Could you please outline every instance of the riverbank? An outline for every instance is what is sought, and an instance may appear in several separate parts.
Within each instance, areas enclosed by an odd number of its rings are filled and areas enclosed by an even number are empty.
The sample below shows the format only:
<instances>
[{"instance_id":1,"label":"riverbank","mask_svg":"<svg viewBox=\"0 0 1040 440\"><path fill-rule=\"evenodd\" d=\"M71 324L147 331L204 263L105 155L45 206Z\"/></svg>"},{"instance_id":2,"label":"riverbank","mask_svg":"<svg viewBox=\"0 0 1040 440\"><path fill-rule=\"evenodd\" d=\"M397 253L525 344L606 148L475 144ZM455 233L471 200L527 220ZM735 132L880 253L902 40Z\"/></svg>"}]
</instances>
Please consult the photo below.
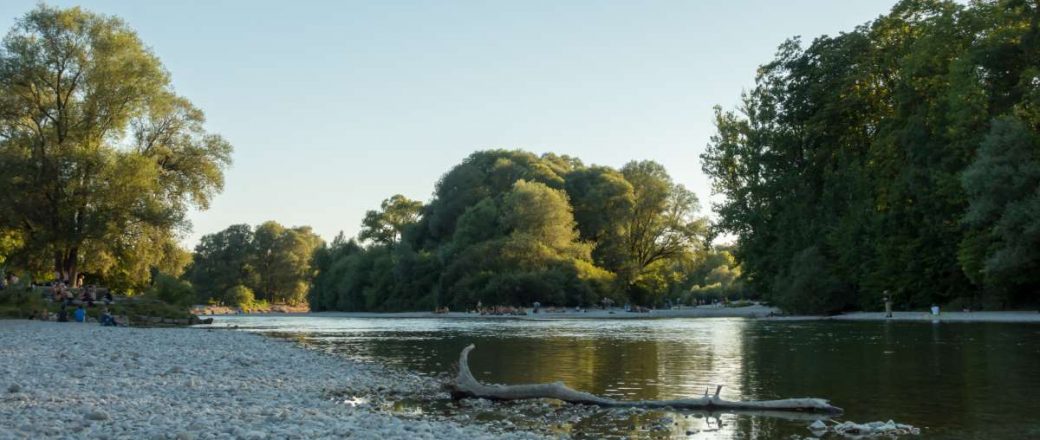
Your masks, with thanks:
<instances>
[{"instance_id":1,"label":"riverbank","mask_svg":"<svg viewBox=\"0 0 1040 440\"><path fill-rule=\"evenodd\" d=\"M606 310L591 310L580 312L569 311L550 313L533 313L528 309L528 315L482 315L474 313L455 312L443 313L421 312L381 313L353 312L322 312L309 314L312 316L354 318L381 318L385 319L404 318L474 319L509 319L532 320L581 319L654 319L677 318L741 318L784 321L825 320L846 321L931 321L954 322L1040 323L1040 314L1036 311L988 311L966 312L943 312L937 317L926 311L912 312L894 312L892 318L885 318L884 312L854 312L832 316L804 315L785 315L777 308L756 304L742 307L722 307L706 306L675 309L660 309L645 313L626 312L622 309Z\"/></svg>"},{"instance_id":2,"label":"riverbank","mask_svg":"<svg viewBox=\"0 0 1040 440\"><path fill-rule=\"evenodd\" d=\"M361 312L318 312L309 314L310 316L356 318L429 318L452 319L512 319L535 320L576 319L644 319L667 318L733 318L737 317L748 318L759 318L781 313L776 308L756 304L742 307L721 307L707 306L670 309L658 309L643 313L627 312L620 308L608 310L592 309L576 312L572 308L565 311L532 313L532 309L526 309L527 315L482 315L477 313L455 312L440 313L426 312L401 312L383 313Z\"/></svg>"},{"instance_id":3,"label":"riverbank","mask_svg":"<svg viewBox=\"0 0 1040 440\"><path fill-rule=\"evenodd\" d=\"M490 432L482 425L467 425L389 413L376 402L382 396L442 393L431 380L416 375L326 355L285 342L247 333L193 328L115 328L86 324L0 320L0 372L0 438L160 438L179 439L352 438L375 439L410 438L533 438L532 433Z\"/></svg>"},{"instance_id":4,"label":"riverbank","mask_svg":"<svg viewBox=\"0 0 1040 440\"><path fill-rule=\"evenodd\" d=\"M832 316L775 316L762 318L773 320L815 320L819 319L840 320L880 320L913 321L967 322L1009 322L1040 323L1040 314L1035 310L1022 311L970 312L944 312L934 315L926 311L914 312L892 312L892 317L886 318L884 312L855 312Z\"/></svg>"}]
</instances>

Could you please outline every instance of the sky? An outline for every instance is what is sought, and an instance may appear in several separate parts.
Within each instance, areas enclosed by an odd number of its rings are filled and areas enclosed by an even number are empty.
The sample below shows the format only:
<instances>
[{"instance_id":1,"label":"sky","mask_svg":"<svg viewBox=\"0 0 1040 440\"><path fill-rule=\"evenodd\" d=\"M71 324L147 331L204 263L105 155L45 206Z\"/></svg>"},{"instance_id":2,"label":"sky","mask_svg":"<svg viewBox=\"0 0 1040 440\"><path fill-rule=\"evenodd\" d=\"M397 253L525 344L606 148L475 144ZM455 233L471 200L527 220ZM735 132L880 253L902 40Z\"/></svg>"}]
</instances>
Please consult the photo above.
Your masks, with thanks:
<instances>
[{"instance_id":1,"label":"sky","mask_svg":"<svg viewBox=\"0 0 1040 440\"><path fill-rule=\"evenodd\" d=\"M713 134L713 106L735 109L743 91L752 88L757 67L772 60L778 44L797 35L807 42L820 35L837 35L889 11L895 0L568 1L550 0L478 1L218 1L60 0L47 4L82 8L123 18L164 63L178 92L206 112L208 131L221 134L234 145L233 164L225 174L225 188L206 211L188 214L194 229L181 240L190 249L200 237L242 222L255 225L271 219L288 226L309 225L328 241L340 231L355 236L364 213L395 193L427 202L439 177L472 152L490 147L574 155L586 163L618 167L632 160L654 160L664 165L675 180L696 192L707 215L712 197L709 179L701 172L699 158ZM37 4L36 0L0 1L0 28L6 33L15 20Z\"/></svg>"}]
</instances>

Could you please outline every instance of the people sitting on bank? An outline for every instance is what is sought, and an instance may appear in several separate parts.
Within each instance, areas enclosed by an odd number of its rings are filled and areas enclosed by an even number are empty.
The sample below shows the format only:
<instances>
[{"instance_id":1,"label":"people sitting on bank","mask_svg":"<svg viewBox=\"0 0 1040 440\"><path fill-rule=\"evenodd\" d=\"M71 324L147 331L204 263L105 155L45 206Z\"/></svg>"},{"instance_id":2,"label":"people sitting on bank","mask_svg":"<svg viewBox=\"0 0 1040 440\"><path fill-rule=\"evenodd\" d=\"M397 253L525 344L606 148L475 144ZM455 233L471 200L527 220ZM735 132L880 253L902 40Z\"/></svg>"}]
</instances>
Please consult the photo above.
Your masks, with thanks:
<instances>
[{"instance_id":1,"label":"people sitting on bank","mask_svg":"<svg viewBox=\"0 0 1040 440\"><path fill-rule=\"evenodd\" d=\"M77 308L74 313L74 321L82 323L86 322L86 310L82 304L77 306Z\"/></svg>"},{"instance_id":2,"label":"people sitting on bank","mask_svg":"<svg viewBox=\"0 0 1040 440\"><path fill-rule=\"evenodd\" d=\"M107 308L102 309L101 316L100 314L99 321L101 326L118 326L117 320L112 316Z\"/></svg>"},{"instance_id":3,"label":"people sitting on bank","mask_svg":"<svg viewBox=\"0 0 1040 440\"><path fill-rule=\"evenodd\" d=\"M82 289L80 296L81 303L85 303L89 307L93 307L94 301L90 294L89 289Z\"/></svg>"},{"instance_id":4,"label":"people sitting on bank","mask_svg":"<svg viewBox=\"0 0 1040 440\"><path fill-rule=\"evenodd\" d=\"M52 297L54 302L64 302L64 294L59 283L56 282L51 284L52 293Z\"/></svg>"}]
</instances>

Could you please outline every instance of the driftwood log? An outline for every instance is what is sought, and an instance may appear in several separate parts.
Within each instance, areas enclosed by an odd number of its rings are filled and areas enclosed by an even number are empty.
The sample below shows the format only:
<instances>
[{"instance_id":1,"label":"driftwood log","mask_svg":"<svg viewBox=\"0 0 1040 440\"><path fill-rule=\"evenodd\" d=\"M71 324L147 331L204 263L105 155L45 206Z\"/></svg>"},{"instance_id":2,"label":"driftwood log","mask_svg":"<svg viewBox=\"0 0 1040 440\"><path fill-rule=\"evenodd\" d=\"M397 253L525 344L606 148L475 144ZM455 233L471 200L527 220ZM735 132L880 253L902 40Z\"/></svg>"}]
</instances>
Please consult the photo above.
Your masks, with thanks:
<instances>
[{"instance_id":1,"label":"driftwood log","mask_svg":"<svg viewBox=\"0 0 1040 440\"><path fill-rule=\"evenodd\" d=\"M476 347L471 344L462 350L459 360L457 378L447 386L454 400L466 398L483 398L491 400L513 400L546 398L559 400L570 403L609 407L669 408L681 410L724 411L764 411L774 413L784 413L789 412L835 414L841 413L843 409L831 405L826 399L812 398L800 398L760 401L729 401L719 397L722 386L716 388L714 395L709 396L706 391L704 397L670 400L621 401L571 389L562 382L539 384L505 385L490 385L481 383L474 378L468 366L468 355Z\"/></svg>"}]
</instances>

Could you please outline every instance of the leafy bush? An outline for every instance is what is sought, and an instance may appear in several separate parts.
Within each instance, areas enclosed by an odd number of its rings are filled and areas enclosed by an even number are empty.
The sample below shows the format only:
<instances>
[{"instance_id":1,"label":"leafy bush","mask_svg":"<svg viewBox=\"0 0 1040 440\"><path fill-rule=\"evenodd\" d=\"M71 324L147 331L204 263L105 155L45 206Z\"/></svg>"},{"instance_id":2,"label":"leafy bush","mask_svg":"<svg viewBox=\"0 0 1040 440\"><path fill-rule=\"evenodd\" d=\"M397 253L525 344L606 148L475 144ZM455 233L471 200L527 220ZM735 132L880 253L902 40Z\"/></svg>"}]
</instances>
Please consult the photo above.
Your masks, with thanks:
<instances>
[{"instance_id":1,"label":"leafy bush","mask_svg":"<svg viewBox=\"0 0 1040 440\"><path fill-rule=\"evenodd\" d=\"M169 304L183 306L192 305L197 299L196 291L190 283L165 274L161 273L156 275L153 286L148 292L158 299Z\"/></svg>"},{"instance_id":2,"label":"leafy bush","mask_svg":"<svg viewBox=\"0 0 1040 440\"><path fill-rule=\"evenodd\" d=\"M813 246L805 249L797 254L791 261L789 268L774 280L771 299L776 306L789 313L804 314L830 314L838 312L849 306L849 298L841 282L829 271L829 263L817 247Z\"/></svg>"},{"instance_id":3,"label":"leafy bush","mask_svg":"<svg viewBox=\"0 0 1040 440\"><path fill-rule=\"evenodd\" d=\"M230 306L235 306L247 308L251 306L255 301L255 296L252 290L242 285L237 285L230 288L225 292L224 299L225 303Z\"/></svg>"},{"instance_id":4,"label":"leafy bush","mask_svg":"<svg viewBox=\"0 0 1040 440\"><path fill-rule=\"evenodd\" d=\"M26 318L42 310L46 310L48 305L39 294L30 291L9 289L0 291L0 317L9 318Z\"/></svg>"}]
</instances>

